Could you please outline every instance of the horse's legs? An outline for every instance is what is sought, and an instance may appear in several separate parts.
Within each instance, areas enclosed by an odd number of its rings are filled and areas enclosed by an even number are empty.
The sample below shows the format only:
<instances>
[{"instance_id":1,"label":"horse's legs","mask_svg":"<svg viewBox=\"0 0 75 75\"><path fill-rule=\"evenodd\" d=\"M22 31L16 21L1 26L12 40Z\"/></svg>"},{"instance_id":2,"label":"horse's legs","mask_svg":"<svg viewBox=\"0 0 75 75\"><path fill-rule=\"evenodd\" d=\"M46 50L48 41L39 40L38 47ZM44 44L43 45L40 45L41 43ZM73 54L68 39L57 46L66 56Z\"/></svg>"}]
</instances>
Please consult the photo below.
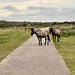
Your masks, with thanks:
<instances>
[{"instance_id":1,"label":"horse's legs","mask_svg":"<svg viewBox=\"0 0 75 75\"><path fill-rule=\"evenodd\" d=\"M51 42L49 35L47 35L47 42L48 46L50 41Z\"/></svg>"},{"instance_id":2,"label":"horse's legs","mask_svg":"<svg viewBox=\"0 0 75 75\"><path fill-rule=\"evenodd\" d=\"M48 46L50 41L49 41L47 37L47 44Z\"/></svg>"},{"instance_id":3,"label":"horse's legs","mask_svg":"<svg viewBox=\"0 0 75 75\"><path fill-rule=\"evenodd\" d=\"M40 38L40 45L42 45L42 38Z\"/></svg>"},{"instance_id":4,"label":"horse's legs","mask_svg":"<svg viewBox=\"0 0 75 75\"><path fill-rule=\"evenodd\" d=\"M46 40L47 40L45 36L45 43L44 43L46 46Z\"/></svg>"},{"instance_id":5,"label":"horse's legs","mask_svg":"<svg viewBox=\"0 0 75 75\"><path fill-rule=\"evenodd\" d=\"M59 42L59 36L57 36L57 42Z\"/></svg>"},{"instance_id":6,"label":"horse's legs","mask_svg":"<svg viewBox=\"0 0 75 75\"><path fill-rule=\"evenodd\" d=\"M38 36L39 46L40 44L40 38Z\"/></svg>"},{"instance_id":7,"label":"horse's legs","mask_svg":"<svg viewBox=\"0 0 75 75\"><path fill-rule=\"evenodd\" d=\"M39 45L42 45L42 38L38 38L39 41Z\"/></svg>"},{"instance_id":8,"label":"horse's legs","mask_svg":"<svg viewBox=\"0 0 75 75\"><path fill-rule=\"evenodd\" d=\"M56 41L56 35L55 37L55 43Z\"/></svg>"}]
</instances>

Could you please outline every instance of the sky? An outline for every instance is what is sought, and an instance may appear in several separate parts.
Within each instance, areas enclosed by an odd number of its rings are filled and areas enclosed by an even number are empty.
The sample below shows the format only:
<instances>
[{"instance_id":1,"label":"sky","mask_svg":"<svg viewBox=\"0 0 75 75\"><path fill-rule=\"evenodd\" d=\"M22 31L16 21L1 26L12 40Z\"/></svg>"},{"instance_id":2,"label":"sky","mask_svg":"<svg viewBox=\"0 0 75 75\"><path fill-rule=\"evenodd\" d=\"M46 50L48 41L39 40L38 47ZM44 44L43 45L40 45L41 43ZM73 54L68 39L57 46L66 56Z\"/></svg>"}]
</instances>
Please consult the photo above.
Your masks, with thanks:
<instances>
[{"instance_id":1,"label":"sky","mask_svg":"<svg viewBox=\"0 0 75 75\"><path fill-rule=\"evenodd\" d=\"M74 21L75 19L75 0L0 0L0 20L15 21L21 21L36 22L49 22L60 21L64 22L62 21Z\"/></svg>"}]
</instances>

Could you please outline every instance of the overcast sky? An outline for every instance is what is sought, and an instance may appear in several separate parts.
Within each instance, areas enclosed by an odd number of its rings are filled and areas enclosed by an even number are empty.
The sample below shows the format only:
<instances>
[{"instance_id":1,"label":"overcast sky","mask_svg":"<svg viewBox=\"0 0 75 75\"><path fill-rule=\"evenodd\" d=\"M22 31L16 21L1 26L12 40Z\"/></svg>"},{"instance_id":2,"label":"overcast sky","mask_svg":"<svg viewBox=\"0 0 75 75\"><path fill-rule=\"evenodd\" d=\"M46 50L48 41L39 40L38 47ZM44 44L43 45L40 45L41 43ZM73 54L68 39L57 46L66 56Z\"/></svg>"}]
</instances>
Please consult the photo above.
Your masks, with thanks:
<instances>
[{"instance_id":1,"label":"overcast sky","mask_svg":"<svg viewBox=\"0 0 75 75\"><path fill-rule=\"evenodd\" d=\"M0 0L0 20L15 21L34 21L35 23L35 21L39 22L37 21L41 22L44 21L42 22L48 21L46 22L57 21L74 21L75 19L75 0Z\"/></svg>"}]
</instances>

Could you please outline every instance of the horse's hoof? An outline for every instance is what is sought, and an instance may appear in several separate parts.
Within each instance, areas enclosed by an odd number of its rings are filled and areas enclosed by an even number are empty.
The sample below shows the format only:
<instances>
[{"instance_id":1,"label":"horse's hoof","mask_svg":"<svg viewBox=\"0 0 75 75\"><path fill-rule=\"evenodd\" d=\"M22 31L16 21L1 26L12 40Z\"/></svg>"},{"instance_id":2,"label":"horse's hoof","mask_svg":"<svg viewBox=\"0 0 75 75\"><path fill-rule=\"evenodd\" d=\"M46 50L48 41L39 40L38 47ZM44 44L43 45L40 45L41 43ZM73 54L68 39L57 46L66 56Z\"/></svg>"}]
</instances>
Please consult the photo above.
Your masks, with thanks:
<instances>
[{"instance_id":1,"label":"horse's hoof","mask_svg":"<svg viewBox=\"0 0 75 75\"><path fill-rule=\"evenodd\" d=\"M43 44L46 45L46 44L47 43Z\"/></svg>"}]
</instances>

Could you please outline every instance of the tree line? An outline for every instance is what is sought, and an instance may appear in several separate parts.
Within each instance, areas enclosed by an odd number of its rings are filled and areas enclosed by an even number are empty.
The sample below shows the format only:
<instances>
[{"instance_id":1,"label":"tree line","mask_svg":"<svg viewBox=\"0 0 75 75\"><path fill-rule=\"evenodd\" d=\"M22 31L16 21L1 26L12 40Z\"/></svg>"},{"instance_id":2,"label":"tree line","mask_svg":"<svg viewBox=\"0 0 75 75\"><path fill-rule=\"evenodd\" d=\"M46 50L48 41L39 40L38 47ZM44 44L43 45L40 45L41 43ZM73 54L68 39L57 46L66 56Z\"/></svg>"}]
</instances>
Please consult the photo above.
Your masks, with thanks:
<instances>
[{"instance_id":1,"label":"tree line","mask_svg":"<svg viewBox=\"0 0 75 75\"><path fill-rule=\"evenodd\" d=\"M70 25L69 24L75 25L75 21L67 22L68 21L64 22L25 22L27 21L21 22L10 21L6 21L2 20L0 22L0 28L15 27L25 27L29 26L30 28L30 26L41 27L46 27L54 25L59 25L66 24Z\"/></svg>"}]
</instances>

